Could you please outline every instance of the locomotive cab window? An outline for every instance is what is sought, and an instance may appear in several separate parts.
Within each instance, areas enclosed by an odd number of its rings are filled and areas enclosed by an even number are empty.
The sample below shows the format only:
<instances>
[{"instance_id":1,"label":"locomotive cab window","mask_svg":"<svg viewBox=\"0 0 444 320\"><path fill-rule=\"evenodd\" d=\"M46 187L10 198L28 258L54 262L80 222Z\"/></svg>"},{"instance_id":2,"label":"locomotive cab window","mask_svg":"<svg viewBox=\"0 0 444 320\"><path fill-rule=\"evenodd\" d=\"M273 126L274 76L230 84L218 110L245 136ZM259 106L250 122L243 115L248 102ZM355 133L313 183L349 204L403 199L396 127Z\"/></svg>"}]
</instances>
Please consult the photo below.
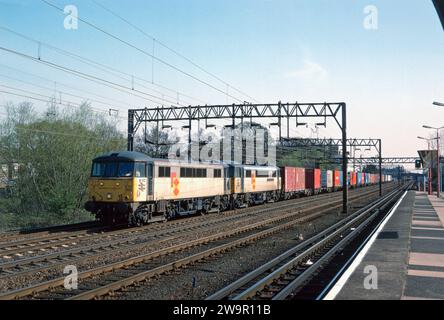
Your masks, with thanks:
<instances>
[{"instance_id":1,"label":"locomotive cab window","mask_svg":"<svg viewBox=\"0 0 444 320\"><path fill-rule=\"evenodd\" d=\"M135 176L136 177L146 177L146 164L142 162L136 162L138 163L130 162L94 162L93 165L91 175L92 177L113 178L127 178Z\"/></svg>"},{"instance_id":2,"label":"locomotive cab window","mask_svg":"<svg viewBox=\"0 0 444 320\"><path fill-rule=\"evenodd\" d=\"M93 165L91 176L94 177L103 177L105 173L106 164L101 162L94 162Z\"/></svg>"},{"instance_id":3,"label":"locomotive cab window","mask_svg":"<svg viewBox=\"0 0 444 320\"><path fill-rule=\"evenodd\" d=\"M116 177L117 175L117 171L118 165L117 163L109 162L111 163L106 163L105 171L103 176L106 177Z\"/></svg>"},{"instance_id":4,"label":"locomotive cab window","mask_svg":"<svg viewBox=\"0 0 444 320\"><path fill-rule=\"evenodd\" d=\"M138 161L135 165L135 171L134 169L135 175L135 177L146 177L146 168L145 163L139 162Z\"/></svg>"},{"instance_id":5,"label":"locomotive cab window","mask_svg":"<svg viewBox=\"0 0 444 320\"><path fill-rule=\"evenodd\" d=\"M123 162L119 164L118 171L118 177L132 177L133 175L134 169L134 165L136 165L132 162Z\"/></svg>"}]
</instances>

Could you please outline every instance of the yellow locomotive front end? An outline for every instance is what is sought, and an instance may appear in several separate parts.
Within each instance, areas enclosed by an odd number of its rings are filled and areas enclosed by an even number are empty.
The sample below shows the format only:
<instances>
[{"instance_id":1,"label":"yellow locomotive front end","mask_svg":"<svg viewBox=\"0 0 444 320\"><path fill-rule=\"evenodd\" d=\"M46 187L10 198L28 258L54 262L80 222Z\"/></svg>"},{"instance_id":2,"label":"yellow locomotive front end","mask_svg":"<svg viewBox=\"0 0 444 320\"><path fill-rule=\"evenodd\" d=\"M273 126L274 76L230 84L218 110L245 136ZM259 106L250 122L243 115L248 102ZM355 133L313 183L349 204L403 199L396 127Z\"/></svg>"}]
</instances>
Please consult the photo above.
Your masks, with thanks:
<instances>
[{"instance_id":1,"label":"yellow locomotive front end","mask_svg":"<svg viewBox=\"0 0 444 320\"><path fill-rule=\"evenodd\" d=\"M137 200L133 198L134 193L133 190L134 182L134 178L130 178L112 179L108 180L101 178L97 178L91 177L88 182L88 200L108 203L119 202L131 202Z\"/></svg>"},{"instance_id":2,"label":"yellow locomotive front end","mask_svg":"<svg viewBox=\"0 0 444 320\"><path fill-rule=\"evenodd\" d=\"M148 175L150 163L149 158L143 155L131 152L121 152L107 154L93 160L91 175L88 182L88 200L85 206L86 210L90 211L100 220L107 224L123 223L127 222L130 214L138 207L140 203L144 203L150 200L148 195L149 191L149 179Z\"/></svg>"}]
</instances>

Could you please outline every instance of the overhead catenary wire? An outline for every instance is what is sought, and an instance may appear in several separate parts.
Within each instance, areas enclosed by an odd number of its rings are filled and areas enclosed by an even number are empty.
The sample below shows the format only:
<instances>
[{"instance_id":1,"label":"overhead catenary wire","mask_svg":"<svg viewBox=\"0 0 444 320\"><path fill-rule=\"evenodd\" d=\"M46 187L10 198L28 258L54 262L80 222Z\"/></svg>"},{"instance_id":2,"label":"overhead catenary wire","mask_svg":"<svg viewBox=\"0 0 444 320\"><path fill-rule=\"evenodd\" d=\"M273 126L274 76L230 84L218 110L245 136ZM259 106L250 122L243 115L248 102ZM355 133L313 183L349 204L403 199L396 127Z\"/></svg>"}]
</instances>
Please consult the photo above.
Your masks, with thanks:
<instances>
[{"instance_id":1,"label":"overhead catenary wire","mask_svg":"<svg viewBox=\"0 0 444 320\"><path fill-rule=\"evenodd\" d=\"M54 98L52 97L43 95L26 90L14 88L8 86L0 85L0 87L4 87L19 91L26 93L27 94L22 94L14 92L2 90L0 90L0 93L3 93L15 96L24 98L38 101L47 103L51 103ZM65 100L64 102L55 102L55 104L60 105L67 107L79 107L82 105L76 103L70 102ZM91 108L93 112L94 111L100 113L107 113L107 111L94 109L95 108ZM124 117L116 116L114 117L127 121L128 119ZM35 95L43 97L41 98L37 98L29 95Z\"/></svg>"},{"instance_id":2,"label":"overhead catenary wire","mask_svg":"<svg viewBox=\"0 0 444 320\"><path fill-rule=\"evenodd\" d=\"M111 14L142 34L146 37L154 41L161 46L170 51L179 57L183 59L198 69L217 80L223 84L239 93L248 98L256 102L258 102L257 100L234 86L225 81L213 73L208 71L184 55L180 53L176 50L172 48L153 36L149 34L142 29L114 11L106 7L98 1L92 0L95 4Z\"/></svg>"},{"instance_id":3,"label":"overhead catenary wire","mask_svg":"<svg viewBox=\"0 0 444 320\"><path fill-rule=\"evenodd\" d=\"M73 94L63 91L59 90L54 90L56 91L61 95L61 94L70 96L81 99L85 102L93 102L111 107L117 108L118 111L126 111L125 107L119 106L105 102ZM15 81L21 83L38 88L45 90L52 91L55 89L51 88L50 88L32 83L12 77L7 76L2 74L0 74L0 78L1 77ZM54 99L57 100L61 100L61 98L59 99L55 96L54 95ZM110 110L109 108L108 111Z\"/></svg>"},{"instance_id":4,"label":"overhead catenary wire","mask_svg":"<svg viewBox=\"0 0 444 320\"><path fill-rule=\"evenodd\" d=\"M0 67L6 68L10 70L42 80L49 82L53 84L57 84L57 86L65 87L74 91L83 93L101 98L107 100L112 101L112 103L107 104L115 106L114 103L125 104L127 104L127 102L119 101L121 100L111 99L102 95L88 91L79 88L62 82L47 78L28 72L14 68L1 64L0 63ZM0 76L7 77L4 75L0 75ZM15 80L18 81L20 80Z\"/></svg>"},{"instance_id":5,"label":"overhead catenary wire","mask_svg":"<svg viewBox=\"0 0 444 320\"><path fill-rule=\"evenodd\" d=\"M94 24L80 17L73 15L73 17L84 23L94 29L112 38L117 41L122 43L131 48L163 64L176 71L185 75L198 82L207 86L212 89L221 93L239 102L244 102L243 100L231 95L217 87L197 77L158 57L146 51L113 34ZM42 2L64 14L64 9L46 0L41 0Z\"/></svg>"},{"instance_id":6,"label":"overhead catenary wire","mask_svg":"<svg viewBox=\"0 0 444 320\"><path fill-rule=\"evenodd\" d=\"M0 30L2 30L36 44L41 48L42 46L60 54L71 58L82 63L112 75L128 82L131 82L133 88L136 84L137 85L161 95L158 99L164 100L165 97L173 99L177 99L177 95L191 99L202 103L206 103L205 101L157 83L153 83L150 81L143 78L115 68L93 60L68 51L38 40L3 26L0 26ZM136 80L141 81L176 94L174 97L165 93L151 88L135 81ZM38 53L38 58L42 58L41 53ZM120 76L124 74L127 78Z\"/></svg>"},{"instance_id":7,"label":"overhead catenary wire","mask_svg":"<svg viewBox=\"0 0 444 320\"><path fill-rule=\"evenodd\" d=\"M158 101L151 99L154 98L159 99L158 97L143 92L129 87L124 85L113 82L105 79L66 67L43 59L39 59L27 54L18 51L3 47L0 47L0 50L34 61L56 69L76 76L85 79L123 92L140 98L156 104L161 105L162 103ZM135 92L152 97L153 98L148 98L139 95L134 93ZM179 104L177 105L184 106Z\"/></svg>"},{"instance_id":8,"label":"overhead catenary wire","mask_svg":"<svg viewBox=\"0 0 444 320\"><path fill-rule=\"evenodd\" d=\"M110 141L123 142L125 138L119 139L100 138L96 138L91 136L85 136L67 133L54 131L48 130L35 129L31 128L15 127L16 130L28 131L33 132L49 134L56 135L66 136L91 140L106 141ZM6 135L1 135L4 136L8 136Z\"/></svg>"}]
</instances>

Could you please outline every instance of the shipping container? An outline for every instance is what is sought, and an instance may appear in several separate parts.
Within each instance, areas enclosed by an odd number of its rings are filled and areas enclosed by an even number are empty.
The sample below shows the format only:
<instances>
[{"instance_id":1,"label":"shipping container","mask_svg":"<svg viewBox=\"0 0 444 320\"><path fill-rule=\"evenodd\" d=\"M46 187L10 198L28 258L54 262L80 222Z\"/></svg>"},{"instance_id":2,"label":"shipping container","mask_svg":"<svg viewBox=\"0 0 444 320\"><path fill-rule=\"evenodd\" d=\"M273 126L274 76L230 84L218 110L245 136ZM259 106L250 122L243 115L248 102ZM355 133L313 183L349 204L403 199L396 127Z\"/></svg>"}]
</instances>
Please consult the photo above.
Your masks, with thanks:
<instances>
[{"instance_id":1,"label":"shipping container","mask_svg":"<svg viewBox=\"0 0 444 320\"><path fill-rule=\"evenodd\" d=\"M299 192L305 192L305 168L296 168L296 191Z\"/></svg>"},{"instance_id":2,"label":"shipping container","mask_svg":"<svg viewBox=\"0 0 444 320\"><path fill-rule=\"evenodd\" d=\"M321 170L321 187L323 191L331 191L331 190L333 187L333 172L330 170Z\"/></svg>"},{"instance_id":3,"label":"shipping container","mask_svg":"<svg viewBox=\"0 0 444 320\"><path fill-rule=\"evenodd\" d=\"M357 178L357 182L356 184L357 186L361 186L362 184L362 173L358 172L360 173L356 173Z\"/></svg>"},{"instance_id":4,"label":"shipping container","mask_svg":"<svg viewBox=\"0 0 444 320\"><path fill-rule=\"evenodd\" d=\"M282 188L285 193L301 193L305 191L305 168L285 167L282 170L282 182L283 188Z\"/></svg>"},{"instance_id":5,"label":"shipping container","mask_svg":"<svg viewBox=\"0 0 444 320\"><path fill-rule=\"evenodd\" d=\"M333 171L329 170L327 170L327 185L328 191L331 191L332 190L334 185L333 184Z\"/></svg>"},{"instance_id":6,"label":"shipping container","mask_svg":"<svg viewBox=\"0 0 444 320\"><path fill-rule=\"evenodd\" d=\"M315 194L319 193L321 190L321 170L319 169L305 169L305 189L310 190L310 193Z\"/></svg>"},{"instance_id":7,"label":"shipping container","mask_svg":"<svg viewBox=\"0 0 444 320\"><path fill-rule=\"evenodd\" d=\"M284 192L287 193L294 192L296 187L295 184L296 179L295 178L295 168L291 167L286 167L282 168L282 183Z\"/></svg>"},{"instance_id":8,"label":"shipping container","mask_svg":"<svg viewBox=\"0 0 444 320\"><path fill-rule=\"evenodd\" d=\"M285 167L282 170L283 185L283 189L285 193L297 193L301 192L301 193L305 191L305 168Z\"/></svg>"},{"instance_id":9,"label":"shipping container","mask_svg":"<svg viewBox=\"0 0 444 320\"><path fill-rule=\"evenodd\" d=\"M369 173L365 173L365 185L369 185L370 183L370 174Z\"/></svg>"},{"instance_id":10,"label":"shipping container","mask_svg":"<svg viewBox=\"0 0 444 320\"><path fill-rule=\"evenodd\" d=\"M321 170L321 187L325 192L327 189L327 171L325 170Z\"/></svg>"},{"instance_id":11,"label":"shipping container","mask_svg":"<svg viewBox=\"0 0 444 320\"><path fill-rule=\"evenodd\" d=\"M333 185L335 189L342 187L342 171L336 170L333 173Z\"/></svg>"},{"instance_id":12,"label":"shipping container","mask_svg":"<svg viewBox=\"0 0 444 320\"><path fill-rule=\"evenodd\" d=\"M348 172L348 185L352 187L355 187L356 185L357 180L357 176L356 172Z\"/></svg>"}]
</instances>

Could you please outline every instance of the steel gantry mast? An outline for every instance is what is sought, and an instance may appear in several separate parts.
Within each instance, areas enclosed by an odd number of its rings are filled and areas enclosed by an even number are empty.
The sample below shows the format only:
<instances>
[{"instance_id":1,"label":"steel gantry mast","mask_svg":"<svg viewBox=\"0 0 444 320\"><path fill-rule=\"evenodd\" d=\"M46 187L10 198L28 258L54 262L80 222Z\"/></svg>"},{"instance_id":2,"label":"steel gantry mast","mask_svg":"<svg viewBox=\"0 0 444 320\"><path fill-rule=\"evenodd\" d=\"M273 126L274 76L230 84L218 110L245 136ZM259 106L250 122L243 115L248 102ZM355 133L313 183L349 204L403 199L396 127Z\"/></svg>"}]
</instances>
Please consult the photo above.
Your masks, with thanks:
<instances>
[{"instance_id":1,"label":"steel gantry mast","mask_svg":"<svg viewBox=\"0 0 444 320\"><path fill-rule=\"evenodd\" d=\"M382 196L382 139L374 139L370 138L366 139L360 139L356 138L350 139L346 139L346 146L344 149L343 140L341 139L334 139L330 138L320 139L292 138L294 139L282 139L280 142L280 146L282 149L293 150L297 148L315 146L343 146L342 155L347 154L346 147L367 147L374 148L378 154L378 158L373 158L376 160L375 163L379 163L379 195ZM350 159L356 160L354 156Z\"/></svg>"},{"instance_id":2,"label":"steel gantry mast","mask_svg":"<svg viewBox=\"0 0 444 320\"><path fill-rule=\"evenodd\" d=\"M307 124L302 121L309 119L323 119L321 125L326 126L328 119L333 119L341 130L342 136L341 142L343 150L346 150L347 144L347 130L346 103L342 102L331 103L327 102L321 103L283 103L280 102L272 104L254 104L246 103L242 104L220 105L211 105L179 107L159 107L128 110L128 150L132 151L134 147L134 140L135 134L142 123L156 123L168 121L188 121L189 138L188 141L190 150L192 125L192 121L230 119L233 129L236 124L236 119L242 122L246 118L252 119L265 118L276 119L279 127L279 141L282 141L282 119L286 120L287 126L287 138L289 138L289 129L292 124L291 119L295 119L294 126L298 127ZM343 212L347 214L348 208L348 196L347 177L348 157L347 152L343 152L342 159L343 183ZM233 151L231 160L234 160ZM232 136L232 144L235 142Z\"/></svg>"}]
</instances>

